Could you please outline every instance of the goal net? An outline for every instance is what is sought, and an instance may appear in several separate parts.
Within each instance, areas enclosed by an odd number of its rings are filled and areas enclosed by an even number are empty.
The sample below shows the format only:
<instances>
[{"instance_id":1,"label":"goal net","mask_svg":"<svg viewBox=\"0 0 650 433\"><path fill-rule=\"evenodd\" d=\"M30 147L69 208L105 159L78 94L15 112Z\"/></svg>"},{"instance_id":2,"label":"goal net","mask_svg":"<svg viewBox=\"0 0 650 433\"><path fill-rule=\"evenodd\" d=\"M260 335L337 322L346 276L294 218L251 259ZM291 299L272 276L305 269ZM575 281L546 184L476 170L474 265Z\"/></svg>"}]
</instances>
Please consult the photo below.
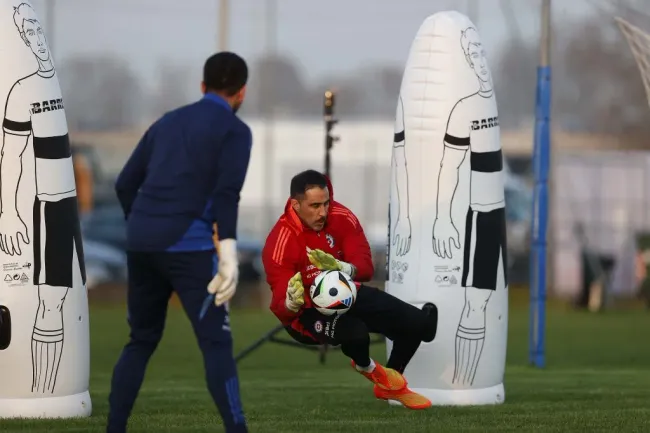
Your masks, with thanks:
<instances>
[{"instance_id":1,"label":"goal net","mask_svg":"<svg viewBox=\"0 0 650 433\"><path fill-rule=\"evenodd\" d=\"M649 105L650 103L650 35L621 17L615 18L619 28L625 37L629 45L638 66L645 89Z\"/></svg>"}]
</instances>

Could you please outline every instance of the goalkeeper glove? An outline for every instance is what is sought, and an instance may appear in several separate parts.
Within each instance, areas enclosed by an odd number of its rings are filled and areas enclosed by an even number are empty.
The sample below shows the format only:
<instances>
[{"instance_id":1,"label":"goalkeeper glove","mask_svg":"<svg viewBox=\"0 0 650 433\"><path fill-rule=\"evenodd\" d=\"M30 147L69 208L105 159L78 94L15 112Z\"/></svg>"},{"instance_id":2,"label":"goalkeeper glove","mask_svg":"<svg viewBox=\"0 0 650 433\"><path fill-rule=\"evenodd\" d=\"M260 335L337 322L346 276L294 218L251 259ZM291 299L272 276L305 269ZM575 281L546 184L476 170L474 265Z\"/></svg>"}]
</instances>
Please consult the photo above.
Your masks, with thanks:
<instances>
[{"instance_id":1,"label":"goalkeeper glove","mask_svg":"<svg viewBox=\"0 0 650 433\"><path fill-rule=\"evenodd\" d=\"M214 295L214 302L216 306L220 306L230 300L235 294L239 276L238 260L237 255L236 240L232 239L224 239L219 242L219 254L218 271L209 284L206 291Z\"/></svg>"},{"instance_id":2,"label":"goalkeeper glove","mask_svg":"<svg viewBox=\"0 0 650 433\"><path fill-rule=\"evenodd\" d=\"M302 273L298 272L289 280L287 290L286 292L285 305L288 310L294 312L294 313L298 312L304 303L304 288L302 283L301 274Z\"/></svg>"},{"instance_id":3,"label":"goalkeeper glove","mask_svg":"<svg viewBox=\"0 0 650 433\"><path fill-rule=\"evenodd\" d=\"M312 250L308 248L308 257L311 263L320 270L335 270L343 272L352 278L356 272L356 268L352 264L335 259L332 255L318 249Z\"/></svg>"}]
</instances>

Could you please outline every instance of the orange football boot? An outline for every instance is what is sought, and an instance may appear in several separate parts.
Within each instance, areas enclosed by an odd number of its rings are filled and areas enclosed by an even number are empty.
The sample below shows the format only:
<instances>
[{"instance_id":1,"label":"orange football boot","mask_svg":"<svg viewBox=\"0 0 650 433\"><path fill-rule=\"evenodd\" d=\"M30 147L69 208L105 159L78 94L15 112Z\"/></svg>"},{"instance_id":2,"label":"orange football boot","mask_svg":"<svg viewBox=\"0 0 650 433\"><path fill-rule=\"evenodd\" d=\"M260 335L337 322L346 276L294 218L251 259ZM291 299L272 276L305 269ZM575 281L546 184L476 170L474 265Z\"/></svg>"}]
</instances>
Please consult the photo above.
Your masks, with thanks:
<instances>
[{"instance_id":1,"label":"orange football boot","mask_svg":"<svg viewBox=\"0 0 650 433\"><path fill-rule=\"evenodd\" d=\"M410 390L409 388L405 387L399 390L385 390L376 385L374 387L374 393L376 398L386 400L393 400L398 402L410 409L417 410L429 408L433 405L430 400L423 396Z\"/></svg>"},{"instance_id":2,"label":"orange football boot","mask_svg":"<svg viewBox=\"0 0 650 433\"><path fill-rule=\"evenodd\" d=\"M375 369L370 373L358 370L354 361L350 362L354 369L376 385L379 389L396 391L405 388L407 384L406 380L400 373L393 369L384 367L375 361Z\"/></svg>"}]
</instances>

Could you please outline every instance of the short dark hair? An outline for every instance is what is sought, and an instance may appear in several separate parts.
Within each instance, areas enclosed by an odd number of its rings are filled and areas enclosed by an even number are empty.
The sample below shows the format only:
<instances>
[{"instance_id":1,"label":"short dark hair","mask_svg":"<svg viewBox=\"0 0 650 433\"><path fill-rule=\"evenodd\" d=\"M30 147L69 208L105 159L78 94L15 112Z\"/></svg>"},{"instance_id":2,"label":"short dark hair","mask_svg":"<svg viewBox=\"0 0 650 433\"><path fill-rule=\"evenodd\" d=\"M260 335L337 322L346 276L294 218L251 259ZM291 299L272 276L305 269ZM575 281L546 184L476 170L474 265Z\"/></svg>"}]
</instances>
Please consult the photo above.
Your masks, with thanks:
<instances>
[{"instance_id":1,"label":"short dark hair","mask_svg":"<svg viewBox=\"0 0 650 433\"><path fill-rule=\"evenodd\" d=\"M290 186L290 194L291 198L296 198L301 195L306 193L306 191L314 187L318 187L323 189L327 187L328 183L326 177L321 173L315 170L309 169L311 170L306 170L297 174L292 178Z\"/></svg>"},{"instance_id":2,"label":"short dark hair","mask_svg":"<svg viewBox=\"0 0 650 433\"><path fill-rule=\"evenodd\" d=\"M217 53L209 57L204 64L203 75L203 80L207 90L223 93L229 96L233 96L242 89L247 82L248 78L248 68L246 63L243 58L234 53L225 51Z\"/></svg>"}]
</instances>

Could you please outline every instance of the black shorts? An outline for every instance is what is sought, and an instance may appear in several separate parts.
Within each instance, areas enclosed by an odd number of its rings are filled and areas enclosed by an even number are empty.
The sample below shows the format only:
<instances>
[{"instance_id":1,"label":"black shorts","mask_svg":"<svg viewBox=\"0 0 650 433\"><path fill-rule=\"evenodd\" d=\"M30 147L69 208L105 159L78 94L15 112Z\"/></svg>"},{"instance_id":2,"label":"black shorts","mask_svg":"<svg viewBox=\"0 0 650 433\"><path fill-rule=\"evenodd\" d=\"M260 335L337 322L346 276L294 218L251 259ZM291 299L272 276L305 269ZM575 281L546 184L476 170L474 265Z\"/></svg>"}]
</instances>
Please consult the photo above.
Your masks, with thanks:
<instances>
[{"instance_id":1,"label":"black shorts","mask_svg":"<svg viewBox=\"0 0 650 433\"><path fill-rule=\"evenodd\" d=\"M505 209L501 208L486 212L473 211L470 207L467 212L462 283L462 287L472 287L481 289L496 290L500 255L502 259L504 278L507 286L507 253Z\"/></svg>"},{"instance_id":2,"label":"black shorts","mask_svg":"<svg viewBox=\"0 0 650 433\"><path fill-rule=\"evenodd\" d=\"M34 237L33 241L34 255L34 283L60 287L72 287L75 255L75 250L82 278L82 283L86 284L86 275L82 240L78 212L77 197L70 197L54 202L40 200L36 196L33 209L33 217Z\"/></svg>"},{"instance_id":3,"label":"black shorts","mask_svg":"<svg viewBox=\"0 0 650 433\"><path fill-rule=\"evenodd\" d=\"M302 334L290 327L286 328L288 333L298 342L309 345L322 344L337 346L349 340L348 336L372 333L381 334L393 341L403 339L425 341L432 341L435 336L437 328L437 315L431 316L420 309L376 288L363 285L359 288L356 301L347 313L341 315L325 316L314 308L306 308L298 319L304 328L310 335Z\"/></svg>"}]
</instances>

